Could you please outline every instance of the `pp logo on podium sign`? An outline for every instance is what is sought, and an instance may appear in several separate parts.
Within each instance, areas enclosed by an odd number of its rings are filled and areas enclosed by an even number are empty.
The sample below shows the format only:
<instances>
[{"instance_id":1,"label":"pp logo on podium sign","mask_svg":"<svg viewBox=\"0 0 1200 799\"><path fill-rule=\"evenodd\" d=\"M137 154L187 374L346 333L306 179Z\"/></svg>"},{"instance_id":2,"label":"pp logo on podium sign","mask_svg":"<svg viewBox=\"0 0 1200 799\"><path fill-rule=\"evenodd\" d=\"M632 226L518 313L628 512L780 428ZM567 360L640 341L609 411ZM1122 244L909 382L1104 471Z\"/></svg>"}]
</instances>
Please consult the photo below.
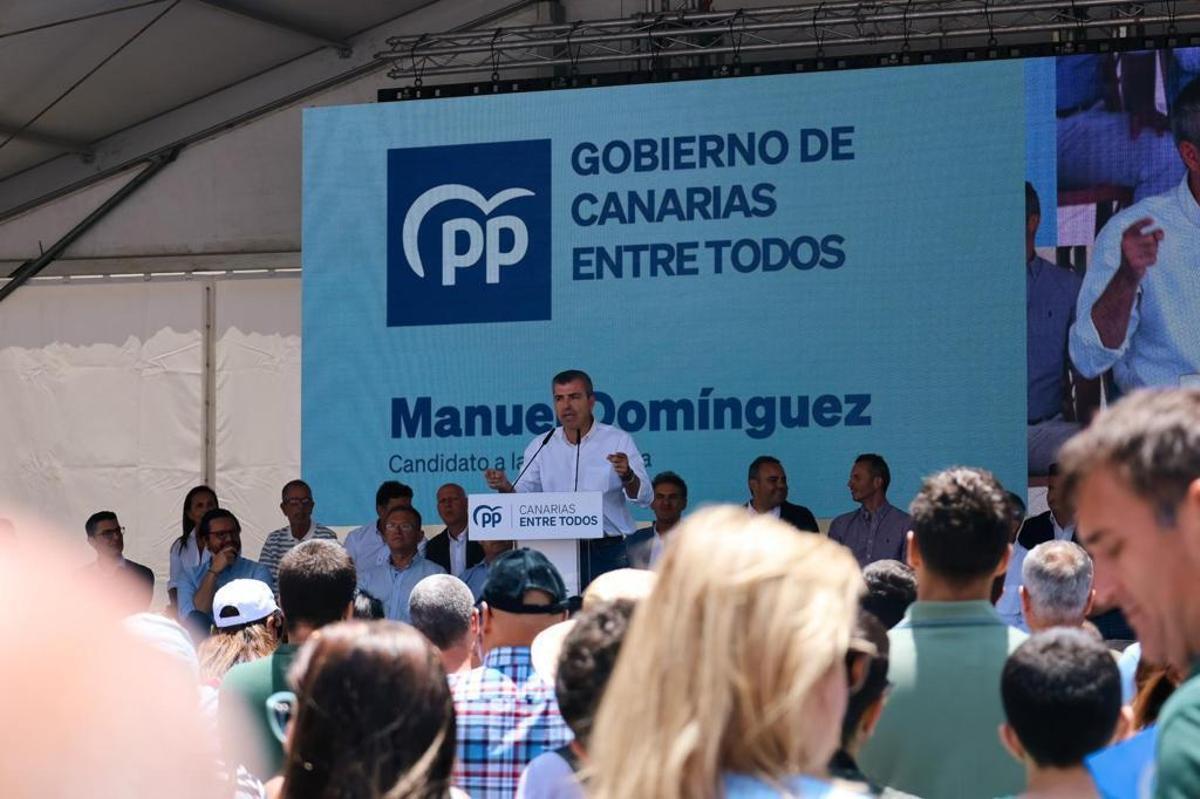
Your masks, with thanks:
<instances>
[{"instance_id":1,"label":"pp logo on podium sign","mask_svg":"<svg viewBox=\"0 0 1200 799\"><path fill-rule=\"evenodd\" d=\"M391 326L542 320L551 319L551 148L549 139L496 143L397 149L388 151L388 277L387 324Z\"/></svg>"},{"instance_id":2,"label":"pp logo on podium sign","mask_svg":"<svg viewBox=\"0 0 1200 799\"><path fill-rule=\"evenodd\" d=\"M503 522L503 515L502 508L498 506L479 505L473 512L472 517L475 524L482 528L497 527Z\"/></svg>"}]
</instances>

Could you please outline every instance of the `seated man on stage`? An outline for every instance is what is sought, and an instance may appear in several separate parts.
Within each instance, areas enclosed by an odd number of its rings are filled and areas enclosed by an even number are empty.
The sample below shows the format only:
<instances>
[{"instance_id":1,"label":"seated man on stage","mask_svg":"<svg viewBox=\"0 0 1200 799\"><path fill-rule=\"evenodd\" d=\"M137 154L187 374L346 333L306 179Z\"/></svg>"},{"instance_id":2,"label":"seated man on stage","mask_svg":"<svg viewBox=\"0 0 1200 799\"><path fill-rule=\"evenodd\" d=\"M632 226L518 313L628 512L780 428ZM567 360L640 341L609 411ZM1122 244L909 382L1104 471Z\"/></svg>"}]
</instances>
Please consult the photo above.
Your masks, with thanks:
<instances>
[{"instance_id":1,"label":"seated man on stage","mask_svg":"<svg viewBox=\"0 0 1200 799\"><path fill-rule=\"evenodd\" d=\"M544 492L599 491L603 493L603 538L579 541L580 577L581 591L596 576L628 565L623 537L635 531L634 523L626 503L630 501L648 507L654 494L640 453L630 435L616 428L596 421L593 415L595 400L592 381L586 373L578 370L566 370L551 380L555 411L561 426L547 435L535 438L525 449L523 470L514 483L509 482L503 470L490 469L484 473L489 486L500 492Z\"/></svg>"},{"instance_id":2,"label":"seated man on stage","mask_svg":"<svg viewBox=\"0 0 1200 799\"><path fill-rule=\"evenodd\" d=\"M769 514L790 524L801 531L817 533L819 529L817 521L811 511L806 506L793 504L787 501L788 493L787 476L780 461L773 456L763 455L756 458L751 464L748 471L748 487L752 498L745 505L752 513Z\"/></svg>"}]
</instances>

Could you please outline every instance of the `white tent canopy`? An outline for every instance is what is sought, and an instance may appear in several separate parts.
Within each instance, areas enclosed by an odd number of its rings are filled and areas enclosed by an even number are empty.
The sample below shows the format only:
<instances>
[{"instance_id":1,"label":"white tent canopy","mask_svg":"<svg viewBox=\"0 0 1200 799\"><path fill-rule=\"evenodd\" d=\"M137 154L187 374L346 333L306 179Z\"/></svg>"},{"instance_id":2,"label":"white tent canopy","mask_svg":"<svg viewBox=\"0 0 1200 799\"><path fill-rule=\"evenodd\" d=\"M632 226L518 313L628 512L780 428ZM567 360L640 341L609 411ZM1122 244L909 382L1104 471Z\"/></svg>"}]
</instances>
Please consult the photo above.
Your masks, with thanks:
<instances>
[{"instance_id":1,"label":"white tent canopy","mask_svg":"<svg viewBox=\"0 0 1200 799\"><path fill-rule=\"evenodd\" d=\"M0 276L38 257L147 167L148 159L181 146L177 157L103 217L33 279L0 302L0 450L0 511L45 519L79 540L81 563L87 559L82 523L94 510L114 509L127 529L126 554L156 570L160 603L165 593L169 544L180 532L180 505L189 486L208 481L243 522L245 552L255 557L267 532L285 523L277 501L280 486L300 472L300 323L301 111L304 106L373 102L378 89L392 84L375 58L388 36L451 29L463 25L543 22L553 3L503 0L362 0L333 4L318 0L277 2L66 0L53 3L22 3L0 15L0 49L6 77L0 89L0 226Z\"/></svg>"}]
</instances>

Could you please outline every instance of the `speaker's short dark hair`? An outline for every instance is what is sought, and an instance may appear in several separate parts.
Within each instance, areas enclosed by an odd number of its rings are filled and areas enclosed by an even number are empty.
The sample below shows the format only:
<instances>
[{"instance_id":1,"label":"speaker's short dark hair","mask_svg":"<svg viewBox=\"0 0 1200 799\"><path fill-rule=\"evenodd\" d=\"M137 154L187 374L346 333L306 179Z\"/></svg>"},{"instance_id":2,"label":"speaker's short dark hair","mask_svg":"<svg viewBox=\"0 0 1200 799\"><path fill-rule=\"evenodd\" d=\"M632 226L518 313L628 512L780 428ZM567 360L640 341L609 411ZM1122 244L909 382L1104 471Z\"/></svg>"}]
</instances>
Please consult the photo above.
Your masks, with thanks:
<instances>
[{"instance_id":1,"label":"speaker's short dark hair","mask_svg":"<svg viewBox=\"0 0 1200 799\"><path fill-rule=\"evenodd\" d=\"M952 467L926 478L911 505L914 535L923 563L931 571L950 581L964 582L990 574L1001 562L1009 542L1010 505L1005 490L994 476L985 470L968 467Z\"/></svg>"},{"instance_id":2,"label":"speaker's short dark hair","mask_svg":"<svg viewBox=\"0 0 1200 799\"><path fill-rule=\"evenodd\" d=\"M562 385L579 380L583 382L585 386L587 395L592 396L594 392L592 380L586 372L576 369L569 369L558 373L552 378L552 386Z\"/></svg>"},{"instance_id":3,"label":"speaker's short dark hair","mask_svg":"<svg viewBox=\"0 0 1200 799\"><path fill-rule=\"evenodd\" d=\"M85 522L85 531L89 539L95 535L98 524L104 521L118 521L116 514L111 511L104 510L92 514Z\"/></svg>"},{"instance_id":4,"label":"speaker's short dark hair","mask_svg":"<svg viewBox=\"0 0 1200 799\"><path fill-rule=\"evenodd\" d=\"M753 460L750 465L748 471L748 479L757 479L761 466L768 464L773 464L782 467L782 465L778 458L768 455L760 455Z\"/></svg>"},{"instance_id":5,"label":"speaker's short dark hair","mask_svg":"<svg viewBox=\"0 0 1200 799\"><path fill-rule=\"evenodd\" d=\"M863 575L867 590L861 600L861 606L875 616L878 621L888 629L894 627L904 616L909 606L917 599L917 581L915 573L911 567L897 560L886 559L873 562L864 568Z\"/></svg>"},{"instance_id":6,"label":"speaker's short dark hair","mask_svg":"<svg viewBox=\"0 0 1200 799\"><path fill-rule=\"evenodd\" d=\"M594 717L615 664L636 605L632 600L619 599L599 603L584 609L575 618L575 624L564 640L557 668L555 690L561 715L582 745L586 746L591 733Z\"/></svg>"},{"instance_id":7,"label":"speaker's short dark hair","mask_svg":"<svg viewBox=\"0 0 1200 799\"><path fill-rule=\"evenodd\" d=\"M382 482L376 493L375 501L376 507L384 507L394 499L401 498L412 499L414 495L413 489L409 486L398 481L392 480Z\"/></svg>"},{"instance_id":8,"label":"speaker's short dark hair","mask_svg":"<svg viewBox=\"0 0 1200 799\"><path fill-rule=\"evenodd\" d=\"M290 629L301 622L317 628L341 620L347 607L354 599L357 577L354 563L344 548L335 542L317 539L301 543L284 555L280 562L278 584L280 605Z\"/></svg>"},{"instance_id":9,"label":"speaker's short dark hair","mask_svg":"<svg viewBox=\"0 0 1200 799\"><path fill-rule=\"evenodd\" d=\"M1053 628L1034 636L1019 646L1007 660L1001 675L1001 694L1007 721L1030 756L1038 766L1064 768L1078 766L1086 756L1108 744L1112 737L1121 711L1122 696L1120 674L1110 651L1100 642L1078 629Z\"/></svg>"},{"instance_id":10,"label":"speaker's short dark hair","mask_svg":"<svg viewBox=\"0 0 1200 799\"><path fill-rule=\"evenodd\" d=\"M672 471L664 471L655 475L651 482L652 488L656 489L660 484L665 483L676 486L679 490L685 502L688 495L688 488L686 482L679 475Z\"/></svg>"}]
</instances>

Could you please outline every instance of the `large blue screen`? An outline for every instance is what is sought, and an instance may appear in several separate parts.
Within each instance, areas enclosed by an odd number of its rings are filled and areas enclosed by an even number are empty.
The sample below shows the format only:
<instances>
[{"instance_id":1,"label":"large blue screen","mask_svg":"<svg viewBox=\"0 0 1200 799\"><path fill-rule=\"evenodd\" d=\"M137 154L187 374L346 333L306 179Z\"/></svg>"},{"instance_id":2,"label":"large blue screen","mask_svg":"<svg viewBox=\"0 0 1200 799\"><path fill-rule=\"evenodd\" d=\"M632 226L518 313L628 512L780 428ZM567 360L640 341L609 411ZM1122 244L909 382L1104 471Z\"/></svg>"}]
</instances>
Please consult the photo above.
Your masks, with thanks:
<instances>
[{"instance_id":1,"label":"large blue screen","mask_svg":"<svg viewBox=\"0 0 1200 799\"><path fill-rule=\"evenodd\" d=\"M760 453L778 456L789 472L791 499L826 517L852 508L845 481L857 453L878 451L893 467L892 502L906 506L923 474L954 463L982 464L1014 487L1025 483L1025 354L1022 253L1026 143L1024 66L1016 61L549 92L315 109L305 113L303 260L303 473L317 492L324 523L348 524L370 519L376 485L393 477L416 488L416 505L432 517L435 487L450 480L483 492L482 468L501 465L515 478L526 442L553 425L549 380L559 369L582 368L595 379L598 417L632 432L653 473L673 469L689 482L691 503L746 500L746 465Z\"/></svg>"}]
</instances>

